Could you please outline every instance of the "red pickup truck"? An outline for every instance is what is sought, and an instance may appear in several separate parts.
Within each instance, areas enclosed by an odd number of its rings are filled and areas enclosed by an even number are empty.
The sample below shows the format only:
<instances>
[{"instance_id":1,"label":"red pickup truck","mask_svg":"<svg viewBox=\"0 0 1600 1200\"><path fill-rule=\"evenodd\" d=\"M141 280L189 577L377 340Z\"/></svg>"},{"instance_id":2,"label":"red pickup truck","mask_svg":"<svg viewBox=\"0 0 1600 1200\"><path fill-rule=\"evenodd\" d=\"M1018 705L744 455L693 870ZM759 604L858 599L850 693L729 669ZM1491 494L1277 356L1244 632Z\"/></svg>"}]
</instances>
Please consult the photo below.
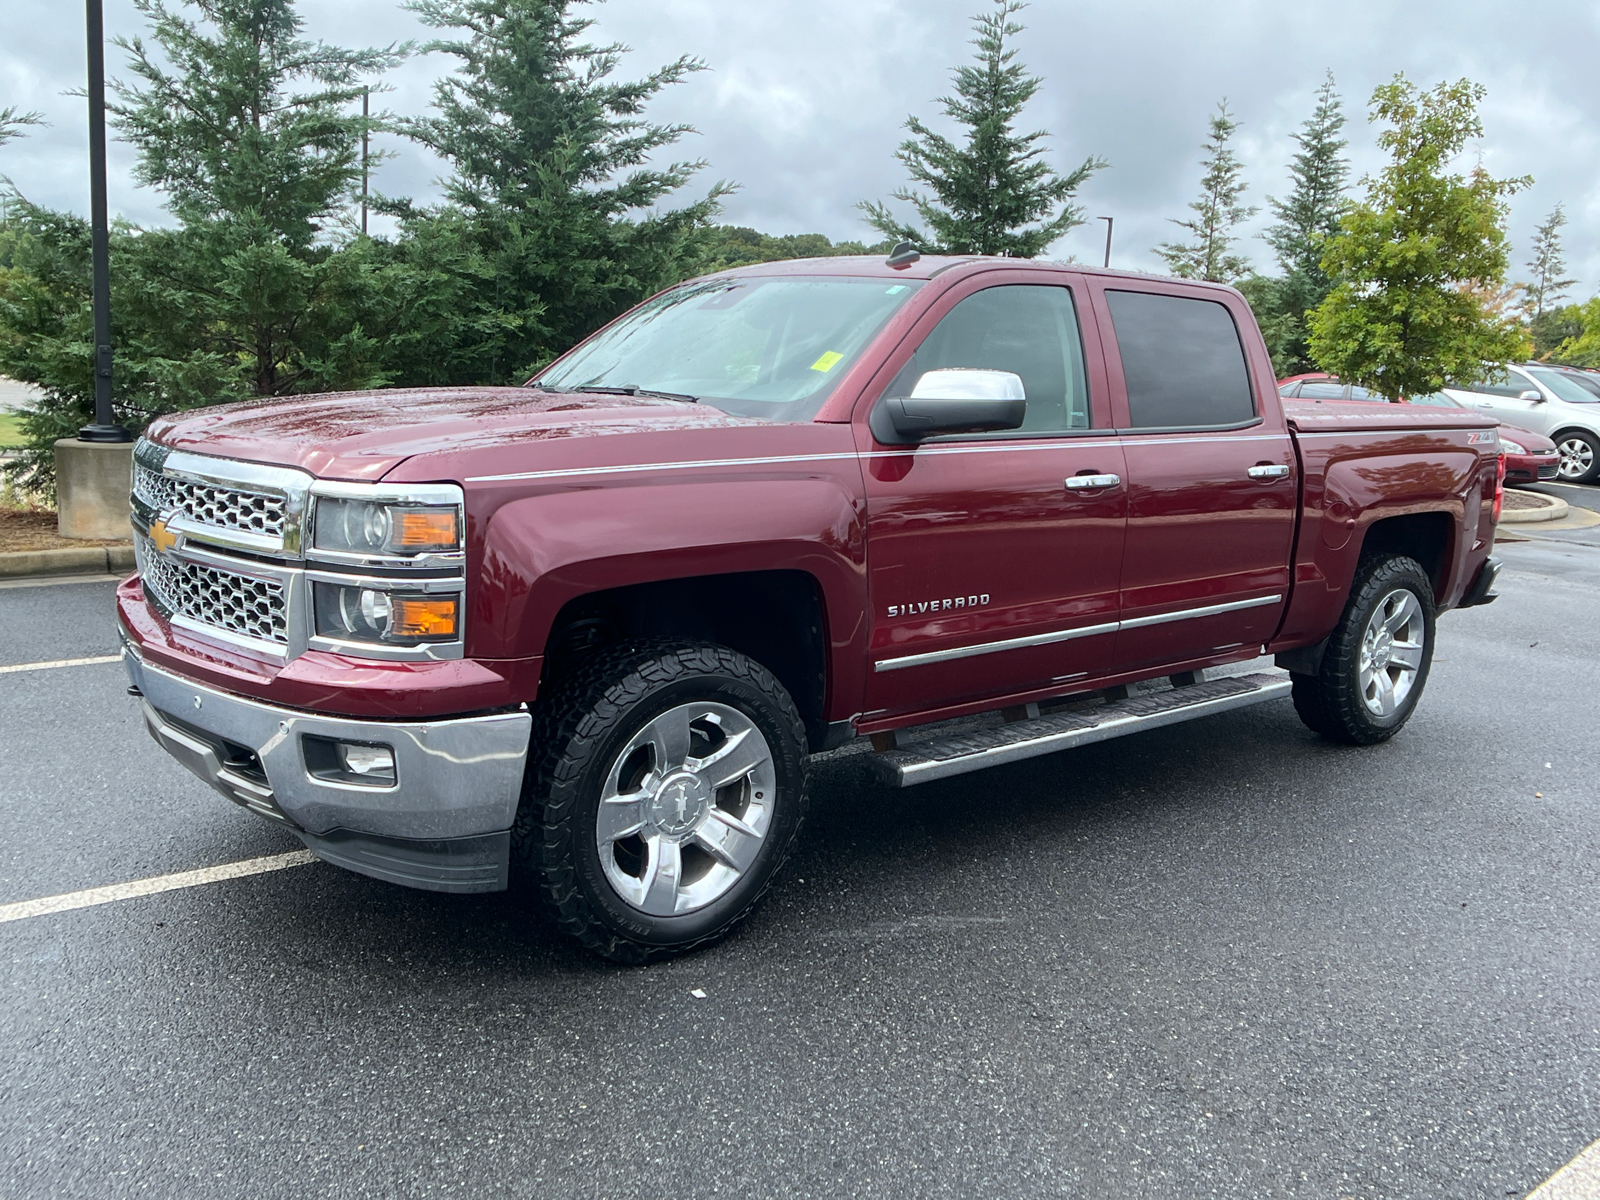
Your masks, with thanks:
<instances>
[{"instance_id":1,"label":"red pickup truck","mask_svg":"<svg viewBox=\"0 0 1600 1200\"><path fill-rule=\"evenodd\" d=\"M1306 725L1356 745L1390 738L1413 712L1428 676L1437 613L1493 600L1499 485L1495 422L1468 411L1281 403L1262 339L1240 294L1220 286L1028 261L899 255L760 265L689 281L641 304L518 387L378 391L219 407L158 420L137 447L131 503L139 570L117 593L127 668L153 737L226 797L288 826L323 859L392 882L455 893L498 890L520 876L538 887L560 925L603 956L643 962L717 938L753 905L785 857L805 816L809 755L865 735L889 785L917 783L1290 695ZM1269 652L1289 673L1203 674Z\"/></svg>"}]
</instances>

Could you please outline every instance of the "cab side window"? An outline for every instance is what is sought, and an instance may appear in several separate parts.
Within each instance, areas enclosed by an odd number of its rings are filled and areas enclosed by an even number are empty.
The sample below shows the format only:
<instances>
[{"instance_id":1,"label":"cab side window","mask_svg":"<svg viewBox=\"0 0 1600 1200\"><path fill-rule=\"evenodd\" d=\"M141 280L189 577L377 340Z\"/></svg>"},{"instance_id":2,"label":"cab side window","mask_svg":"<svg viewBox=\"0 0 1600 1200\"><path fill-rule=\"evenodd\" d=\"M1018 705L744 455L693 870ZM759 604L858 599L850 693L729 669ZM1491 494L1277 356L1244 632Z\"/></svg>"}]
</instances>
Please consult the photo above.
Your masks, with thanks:
<instances>
[{"instance_id":1,"label":"cab side window","mask_svg":"<svg viewBox=\"0 0 1600 1200\"><path fill-rule=\"evenodd\" d=\"M1107 290L1106 297L1121 358L1132 428L1175 428L1233 426L1252 422L1256 414L1243 347L1232 317L1224 305L1213 301L1148 293ZM1311 393L1303 386L1302 397Z\"/></svg>"},{"instance_id":2,"label":"cab side window","mask_svg":"<svg viewBox=\"0 0 1600 1200\"><path fill-rule=\"evenodd\" d=\"M908 396L922 374L934 369L969 368L1009 371L1021 377L1026 399L1026 416L1021 432L1050 433L1091 428L1091 418L1082 346L1072 293L1066 286L1006 285L989 288L964 298L935 326L884 394L891 396Z\"/></svg>"}]
</instances>

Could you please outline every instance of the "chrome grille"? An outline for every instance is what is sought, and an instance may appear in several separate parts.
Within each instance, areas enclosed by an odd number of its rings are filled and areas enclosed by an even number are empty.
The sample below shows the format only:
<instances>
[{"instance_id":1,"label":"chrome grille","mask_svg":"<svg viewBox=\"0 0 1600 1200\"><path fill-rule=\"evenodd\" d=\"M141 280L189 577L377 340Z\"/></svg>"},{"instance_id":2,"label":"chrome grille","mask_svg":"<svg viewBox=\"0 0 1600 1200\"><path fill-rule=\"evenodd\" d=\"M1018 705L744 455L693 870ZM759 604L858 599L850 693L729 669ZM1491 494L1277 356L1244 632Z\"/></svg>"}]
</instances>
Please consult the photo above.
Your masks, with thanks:
<instances>
[{"instance_id":1,"label":"chrome grille","mask_svg":"<svg viewBox=\"0 0 1600 1200\"><path fill-rule=\"evenodd\" d=\"M160 512L177 511L194 523L217 528L282 538L286 524L287 502L283 496L225 487L164 475L139 464L135 467L134 491L146 504Z\"/></svg>"},{"instance_id":2,"label":"chrome grille","mask_svg":"<svg viewBox=\"0 0 1600 1200\"><path fill-rule=\"evenodd\" d=\"M144 536L136 536L137 559L144 586L156 603L171 613L237 634L283 645L288 645L286 589L280 584L157 554Z\"/></svg>"}]
</instances>

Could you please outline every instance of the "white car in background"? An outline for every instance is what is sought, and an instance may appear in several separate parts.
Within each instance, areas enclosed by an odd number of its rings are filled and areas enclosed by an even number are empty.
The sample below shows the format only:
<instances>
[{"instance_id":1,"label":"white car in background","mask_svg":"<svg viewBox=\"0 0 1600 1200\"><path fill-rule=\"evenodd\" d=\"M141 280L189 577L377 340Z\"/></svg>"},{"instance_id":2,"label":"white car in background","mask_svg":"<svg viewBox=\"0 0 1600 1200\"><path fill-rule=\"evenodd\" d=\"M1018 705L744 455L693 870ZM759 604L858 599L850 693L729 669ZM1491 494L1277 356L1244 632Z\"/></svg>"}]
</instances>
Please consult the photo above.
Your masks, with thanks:
<instances>
[{"instance_id":1,"label":"white car in background","mask_svg":"<svg viewBox=\"0 0 1600 1200\"><path fill-rule=\"evenodd\" d=\"M1473 407L1506 423L1545 434L1555 442L1560 453L1559 480L1571 483L1588 483L1600 478L1600 396L1578 383L1566 371L1539 364L1511 365L1468 388L1445 388L1445 393L1469 407Z\"/></svg>"}]
</instances>

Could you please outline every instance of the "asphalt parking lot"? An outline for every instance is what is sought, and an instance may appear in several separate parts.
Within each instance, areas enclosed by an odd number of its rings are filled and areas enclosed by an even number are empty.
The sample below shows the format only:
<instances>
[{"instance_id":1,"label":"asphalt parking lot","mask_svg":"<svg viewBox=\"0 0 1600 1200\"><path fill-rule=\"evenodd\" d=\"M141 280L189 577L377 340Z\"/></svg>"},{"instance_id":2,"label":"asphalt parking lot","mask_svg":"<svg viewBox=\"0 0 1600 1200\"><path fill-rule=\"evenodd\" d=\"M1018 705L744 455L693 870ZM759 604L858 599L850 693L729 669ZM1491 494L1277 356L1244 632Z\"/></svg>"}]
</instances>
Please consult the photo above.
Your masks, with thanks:
<instances>
[{"instance_id":1,"label":"asphalt parking lot","mask_svg":"<svg viewBox=\"0 0 1600 1200\"><path fill-rule=\"evenodd\" d=\"M618 969L584 956L512 896L448 897L396 889L319 863L0 925L0 1190L8 1196L666 1196L1521 1197L1600 1134L1600 743L1596 682L1600 551L1573 534L1508 544L1499 604L1445 617L1429 693L1407 731L1378 749L1336 749L1306 732L1285 701L905 792L884 791L849 754L820 764L805 844L761 911L731 941L695 957L647 969ZM0 673L0 904L297 850L293 837L210 793L147 740L116 663ZM114 653L109 583L0 589L0 666Z\"/></svg>"}]
</instances>

